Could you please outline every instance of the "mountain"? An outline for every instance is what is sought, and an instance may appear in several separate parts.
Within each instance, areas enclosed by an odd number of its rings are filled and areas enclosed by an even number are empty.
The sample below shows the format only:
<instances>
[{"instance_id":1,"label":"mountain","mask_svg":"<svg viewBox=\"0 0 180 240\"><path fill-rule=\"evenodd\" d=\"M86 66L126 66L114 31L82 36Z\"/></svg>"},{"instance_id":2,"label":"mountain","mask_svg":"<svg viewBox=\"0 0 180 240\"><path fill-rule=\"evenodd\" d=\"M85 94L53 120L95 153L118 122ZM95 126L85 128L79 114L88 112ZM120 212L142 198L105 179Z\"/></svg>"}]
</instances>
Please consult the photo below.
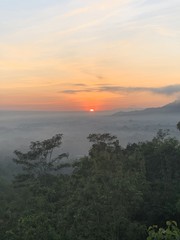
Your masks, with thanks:
<instances>
[{"instance_id":1,"label":"mountain","mask_svg":"<svg viewBox=\"0 0 180 240\"><path fill-rule=\"evenodd\" d=\"M180 101L175 101L173 102L168 104L161 107L151 108L147 108L143 110L138 110L126 112L121 111L113 114L113 116L123 116L140 115L146 115L150 114L148 115L157 114L176 114L180 113Z\"/></svg>"}]
</instances>

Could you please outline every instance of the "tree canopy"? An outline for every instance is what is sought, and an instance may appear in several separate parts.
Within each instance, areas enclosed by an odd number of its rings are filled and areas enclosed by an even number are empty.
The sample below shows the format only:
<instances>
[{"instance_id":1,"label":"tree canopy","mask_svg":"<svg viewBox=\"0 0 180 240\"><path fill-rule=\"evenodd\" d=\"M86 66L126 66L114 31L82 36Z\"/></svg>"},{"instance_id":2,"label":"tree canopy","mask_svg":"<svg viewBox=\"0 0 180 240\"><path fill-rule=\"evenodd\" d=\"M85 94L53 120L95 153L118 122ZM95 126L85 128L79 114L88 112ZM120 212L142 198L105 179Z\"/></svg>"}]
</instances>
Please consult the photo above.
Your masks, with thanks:
<instances>
[{"instance_id":1,"label":"tree canopy","mask_svg":"<svg viewBox=\"0 0 180 240\"><path fill-rule=\"evenodd\" d=\"M31 142L28 151L24 153L19 150L15 151L14 162L20 166L20 172L16 175L12 184L0 178L0 239L5 240L85 240L93 240L97 239L110 240L158 240L168 239L177 240L173 234L179 235L178 227L172 221L165 229L164 224L169 218L179 222L180 214L180 143L177 139L170 137L167 131L160 130L154 138L150 141L129 144L125 147L120 146L117 137L107 133L102 134L96 133L88 135L88 139L92 144L88 155L75 160L70 164L67 158L69 154L60 152L63 134L58 134L46 140ZM164 228L151 227L147 231L148 225L158 224ZM64 173L63 167L70 167L71 171Z\"/></svg>"}]
</instances>

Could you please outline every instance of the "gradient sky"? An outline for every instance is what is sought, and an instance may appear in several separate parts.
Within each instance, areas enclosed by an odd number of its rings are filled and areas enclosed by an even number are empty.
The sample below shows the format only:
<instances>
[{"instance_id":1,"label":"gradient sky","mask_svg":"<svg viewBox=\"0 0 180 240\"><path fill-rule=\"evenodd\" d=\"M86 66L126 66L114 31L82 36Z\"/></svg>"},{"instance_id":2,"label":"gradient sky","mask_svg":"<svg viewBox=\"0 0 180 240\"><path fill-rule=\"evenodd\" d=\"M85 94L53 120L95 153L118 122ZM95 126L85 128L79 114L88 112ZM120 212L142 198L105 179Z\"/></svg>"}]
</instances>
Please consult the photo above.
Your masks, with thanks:
<instances>
[{"instance_id":1,"label":"gradient sky","mask_svg":"<svg viewBox=\"0 0 180 240\"><path fill-rule=\"evenodd\" d=\"M126 108L141 108L151 106L159 106L170 102L180 97L180 0L33 0L29 1L23 0L0 0L0 109L41 110L87 110L91 108L98 110L108 110Z\"/></svg>"}]
</instances>

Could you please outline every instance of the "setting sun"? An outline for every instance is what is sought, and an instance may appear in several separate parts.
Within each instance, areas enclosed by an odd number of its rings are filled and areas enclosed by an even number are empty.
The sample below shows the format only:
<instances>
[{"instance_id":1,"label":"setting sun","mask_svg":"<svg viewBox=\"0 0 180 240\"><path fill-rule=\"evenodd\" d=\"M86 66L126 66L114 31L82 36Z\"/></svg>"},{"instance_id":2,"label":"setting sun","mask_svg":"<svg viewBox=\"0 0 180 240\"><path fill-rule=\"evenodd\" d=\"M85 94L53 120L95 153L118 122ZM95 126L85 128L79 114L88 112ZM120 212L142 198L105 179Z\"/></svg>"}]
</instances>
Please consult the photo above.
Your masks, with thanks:
<instances>
[{"instance_id":1,"label":"setting sun","mask_svg":"<svg viewBox=\"0 0 180 240\"><path fill-rule=\"evenodd\" d=\"M179 43L180 39L180 28L179 13L180 1L176 0L152 1L122 0L95 0L77 1L71 0L65 1L52 0L38 1L34 0L30 1L13 0L9 1L1 1L0 16L2 24L0 34L0 77L0 85L1 89L0 98L0 110L72 111L98 112L119 109L141 109L147 107L161 106L180 98L180 73L179 69L180 55Z\"/></svg>"}]
</instances>

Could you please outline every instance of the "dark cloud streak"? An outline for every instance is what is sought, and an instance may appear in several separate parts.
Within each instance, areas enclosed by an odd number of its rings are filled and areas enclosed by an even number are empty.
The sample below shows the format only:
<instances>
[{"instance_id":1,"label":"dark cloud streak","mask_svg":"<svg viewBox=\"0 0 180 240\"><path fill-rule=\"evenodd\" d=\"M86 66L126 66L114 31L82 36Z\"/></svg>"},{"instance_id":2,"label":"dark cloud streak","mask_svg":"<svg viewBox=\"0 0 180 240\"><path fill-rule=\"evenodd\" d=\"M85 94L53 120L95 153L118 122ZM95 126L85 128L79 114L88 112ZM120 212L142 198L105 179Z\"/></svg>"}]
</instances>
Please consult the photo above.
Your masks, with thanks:
<instances>
[{"instance_id":1,"label":"dark cloud streak","mask_svg":"<svg viewBox=\"0 0 180 240\"><path fill-rule=\"evenodd\" d=\"M78 83L76 84L72 84L73 86L82 87L86 87L87 85L86 84Z\"/></svg>"},{"instance_id":2,"label":"dark cloud streak","mask_svg":"<svg viewBox=\"0 0 180 240\"><path fill-rule=\"evenodd\" d=\"M96 88L87 88L87 87L83 89L68 89L60 92L62 93L69 94L73 94L85 92L108 92L117 94L120 93L124 92L128 93L141 92L151 92L155 94L170 95L177 94L175 93L180 93L180 84L175 84L177 85L171 85L157 88L139 87L126 87L111 85L102 85ZM77 84L75 86L80 87L84 87L87 85L81 84Z\"/></svg>"},{"instance_id":3,"label":"dark cloud streak","mask_svg":"<svg viewBox=\"0 0 180 240\"><path fill-rule=\"evenodd\" d=\"M99 80L103 80L105 78L100 74L98 74L90 71L84 70L82 70L82 72L90 76L94 77Z\"/></svg>"}]
</instances>

